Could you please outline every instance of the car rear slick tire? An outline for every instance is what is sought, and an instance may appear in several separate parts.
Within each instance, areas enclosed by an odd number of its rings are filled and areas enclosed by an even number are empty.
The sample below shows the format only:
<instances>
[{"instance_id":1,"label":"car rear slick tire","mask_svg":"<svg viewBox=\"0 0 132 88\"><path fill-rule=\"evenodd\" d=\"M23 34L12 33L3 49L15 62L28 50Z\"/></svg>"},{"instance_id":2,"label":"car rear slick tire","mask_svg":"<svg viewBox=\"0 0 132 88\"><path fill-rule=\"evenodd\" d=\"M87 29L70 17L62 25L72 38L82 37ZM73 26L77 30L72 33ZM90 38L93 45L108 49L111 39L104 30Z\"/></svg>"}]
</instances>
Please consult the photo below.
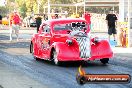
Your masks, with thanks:
<instances>
[{"instance_id":1,"label":"car rear slick tire","mask_svg":"<svg viewBox=\"0 0 132 88\"><path fill-rule=\"evenodd\" d=\"M104 59L100 59L101 63L106 64L108 63L109 59L110 58L102 58Z\"/></svg>"},{"instance_id":2,"label":"car rear slick tire","mask_svg":"<svg viewBox=\"0 0 132 88\"><path fill-rule=\"evenodd\" d=\"M57 57L57 53L55 49L52 53L53 56L51 57L53 57L52 60L54 64L59 66L60 64L60 62Z\"/></svg>"},{"instance_id":3,"label":"car rear slick tire","mask_svg":"<svg viewBox=\"0 0 132 88\"><path fill-rule=\"evenodd\" d=\"M30 45L30 54L31 52L35 60L39 60L39 58L37 58L34 54L34 47L32 43Z\"/></svg>"}]
</instances>

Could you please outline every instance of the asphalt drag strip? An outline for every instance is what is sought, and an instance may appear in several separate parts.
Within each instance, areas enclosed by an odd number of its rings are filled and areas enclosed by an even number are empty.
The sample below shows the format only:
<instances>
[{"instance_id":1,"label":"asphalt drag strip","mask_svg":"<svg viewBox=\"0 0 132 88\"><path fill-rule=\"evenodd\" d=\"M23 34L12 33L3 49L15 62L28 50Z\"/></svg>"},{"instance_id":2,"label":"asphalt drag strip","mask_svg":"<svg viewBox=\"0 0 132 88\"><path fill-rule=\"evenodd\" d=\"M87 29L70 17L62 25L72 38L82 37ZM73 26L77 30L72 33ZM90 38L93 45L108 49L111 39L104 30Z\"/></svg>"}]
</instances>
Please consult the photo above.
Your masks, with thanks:
<instances>
[{"instance_id":1,"label":"asphalt drag strip","mask_svg":"<svg viewBox=\"0 0 132 88\"><path fill-rule=\"evenodd\" d=\"M65 62L63 66L56 66L50 62L48 61L41 60L37 62L29 52L29 47L30 41L23 41L21 42L0 42L0 62L2 63L10 69L13 69L15 73L16 70L18 74L22 74L29 77L37 83L39 83L44 86L42 87L32 87L35 88L46 88L44 87L53 88L93 88L97 87L98 88L132 88L132 82L128 84L86 84L82 86L77 84L76 79L76 73L78 72L78 68L81 64L87 73L94 74L128 74L132 75L132 66L131 61L132 63L131 55L129 54L124 54L124 56L122 56L119 54L115 55L110 61L108 65L103 65L99 62L101 61L92 61L85 63L76 62L66 63ZM127 61L124 61L124 57L125 59ZM0 84L0 85L4 87L4 86ZM20 88L21 87L16 87L18 88ZM18 80L21 81L21 80L22 79ZM14 88L16 88L15 87L11 87ZM6 74L9 75L11 74ZM8 78L10 78L9 76ZM22 83L21 85L23 85ZM23 81L22 82L23 84Z\"/></svg>"}]
</instances>

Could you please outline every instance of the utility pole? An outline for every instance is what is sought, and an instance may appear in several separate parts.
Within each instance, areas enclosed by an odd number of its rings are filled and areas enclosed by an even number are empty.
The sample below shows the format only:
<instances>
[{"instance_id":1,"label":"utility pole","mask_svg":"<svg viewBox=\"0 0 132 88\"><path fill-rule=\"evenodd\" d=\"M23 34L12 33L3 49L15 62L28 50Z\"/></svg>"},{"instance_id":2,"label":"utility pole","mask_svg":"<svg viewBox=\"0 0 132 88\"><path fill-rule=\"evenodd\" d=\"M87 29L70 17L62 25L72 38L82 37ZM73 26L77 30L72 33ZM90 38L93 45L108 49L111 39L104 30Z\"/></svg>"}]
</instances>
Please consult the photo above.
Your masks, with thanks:
<instances>
[{"instance_id":1,"label":"utility pole","mask_svg":"<svg viewBox=\"0 0 132 88\"><path fill-rule=\"evenodd\" d=\"M130 22L131 16L131 7L132 1L130 0L128 0L128 47L130 47L130 40L131 42L130 38L131 40L130 35L131 34L130 31L131 33L130 28L130 24L131 20Z\"/></svg>"},{"instance_id":2,"label":"utility pole","mask_svg":"<svg viewBox=\"0 0 132 88\"><path fill-rule=\"evenodd\" d=\"M50 0L48 0L48 21L50 17Z\"/></svg>"},{"instance_id":3,"label":"utility pole","mask_svg":"<svg viewBox=\"0 0 132 88\"><path fill-rule=\"evenodd\" d=\"M84 13L85 13L86 1L87 0L84 0Z\"/></svg>"},{"instance_id":4,"label":"utility pole","mask_svg":"<svg viewBox=\"0 0 132 88\"><path fill-rule=\"evenodd\" d=\"M40 0L37 0L38 6L38 14L40 13L40 9L39 11L40 7Z\"/></svg>"}]
</instances>

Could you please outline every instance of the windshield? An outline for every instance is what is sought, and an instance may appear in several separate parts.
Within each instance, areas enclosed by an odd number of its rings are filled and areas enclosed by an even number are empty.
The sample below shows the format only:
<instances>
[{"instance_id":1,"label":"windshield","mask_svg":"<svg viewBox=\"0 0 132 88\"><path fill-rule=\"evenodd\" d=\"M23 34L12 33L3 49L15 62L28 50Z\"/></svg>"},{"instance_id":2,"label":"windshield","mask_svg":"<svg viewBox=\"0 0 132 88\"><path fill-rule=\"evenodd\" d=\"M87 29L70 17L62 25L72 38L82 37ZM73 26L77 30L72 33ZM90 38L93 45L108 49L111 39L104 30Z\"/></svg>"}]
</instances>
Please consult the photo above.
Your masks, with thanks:
<instances>
[{"instance_id":1,"label":"windshield","mask_svg":"<svg viewBox=\"0 0 132 88\"><path fill-rule=\"evenodd\" d=\"M54 30L57 31L69 30L73 31L71 30L80 30L87 29L87 25L83 22L71 22L73 23L60 24L55 24L54 26Z\"/></svg>"},{"instance_id":2,"label":"windshield","mask_svg":"<svg viewBox=\"0 0 132 88\"><path fill-rule=\"evenodd\" d=\"M68 30L70 28L67 28L66 24L57 24L54 26L54 30L57 30L55 31L60 30Z\"/></svg>"}]
</instances>

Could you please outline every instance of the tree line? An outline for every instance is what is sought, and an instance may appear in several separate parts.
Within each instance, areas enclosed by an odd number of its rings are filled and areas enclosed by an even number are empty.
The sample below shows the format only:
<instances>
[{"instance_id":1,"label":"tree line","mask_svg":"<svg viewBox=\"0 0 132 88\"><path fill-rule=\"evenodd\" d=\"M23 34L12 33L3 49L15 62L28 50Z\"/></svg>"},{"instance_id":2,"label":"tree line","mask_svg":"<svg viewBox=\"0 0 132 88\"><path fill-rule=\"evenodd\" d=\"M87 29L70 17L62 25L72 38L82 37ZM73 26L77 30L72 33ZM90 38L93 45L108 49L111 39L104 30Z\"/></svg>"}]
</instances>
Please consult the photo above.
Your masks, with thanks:
<instances>
[{"instance_id":1,"label":"tree line","mask_svg":"<svg viewBox=\"0 0 132 88\"><path fill-rule=\"evenodd\" d=\"M41 13L41 14L45 12L43 11L48 12L47 9L48 11L47 7L46 9L43 8L47 5L48 1L49 0L6 0L6 5L3 7L4 6L0 7L0 15L1 13L4 17L5 16L11 12L15 9L20 12L20 13L23 18L30 15L34 14L38 14L38 4L39 6L39 13ZM70 4L80 2L83 0L50 0L50 3L53 4ZM60 6L56 7L54 5L54 8L52 5L51 9L55 9L56 8L60 11L62 10L66 11L70 14L74 13L73 12L75 13L76 8L75 6L71 7L58 7ZM91 7L87 7L86 10L92 12L103 13L108 11L110 9L108 8L103 8ZM83 12L83 7L84 6L78 8L78 14L82 14Z\"/></svg>"}]
</instances>

